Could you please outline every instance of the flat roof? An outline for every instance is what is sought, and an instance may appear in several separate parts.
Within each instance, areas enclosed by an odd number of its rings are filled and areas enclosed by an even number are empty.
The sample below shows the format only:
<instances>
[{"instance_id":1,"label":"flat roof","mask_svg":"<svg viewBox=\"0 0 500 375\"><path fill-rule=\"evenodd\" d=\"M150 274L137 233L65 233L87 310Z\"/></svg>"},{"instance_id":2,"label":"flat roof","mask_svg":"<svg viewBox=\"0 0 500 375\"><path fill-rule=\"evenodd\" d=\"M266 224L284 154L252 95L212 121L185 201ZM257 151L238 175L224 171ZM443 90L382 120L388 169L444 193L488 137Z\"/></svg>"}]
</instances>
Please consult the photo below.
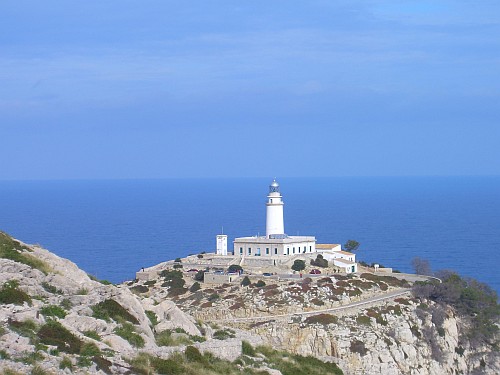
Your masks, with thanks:
<instances>
[{"instance_id":1,"label":"flat roof","mask_svg":"<svg viewBox=\"0 0 500 375\"><path fill-rule=\"evenodd\" d=\"M334 253L337 253L345 255L349 255L348 256L350 255L354 255L354 253L343 251L338 251Z\"/></svg>"},{"instance_id":2,"label":"flat roof","mask_svg":"<svg viewBox=\"0 0 500 375\"><path fill-rule=\"evenodd\" d=\"M265 236L254 236L252 237L243 237L235 238L234 243L240 243L238 242L248 243L271 244L287 244L305 242L315 242L316 238L313 236L289 236L286 238L279 239L273 238L268 238Z\"/></svg>"},{"instance_id":3,"label":"flat roof","mask_svg":"<svg viewBox=\"0 0 500 375\"><path fill-rule=\"evenodd\" d=\"M336 258L332 260L349 265L351 265L355 264L354 262L344 259L340 258Z\"/></svg>"},{"instance_id":4,"label":"flat roof","mask_svg":"<svg viewBox=\"0 0 500 375\"><path fill-rule=\"evenodd\" d=\"M339 244L316 244L316 248L325 249L330 249L341 245Z\"/></svg>"}]
</instances>

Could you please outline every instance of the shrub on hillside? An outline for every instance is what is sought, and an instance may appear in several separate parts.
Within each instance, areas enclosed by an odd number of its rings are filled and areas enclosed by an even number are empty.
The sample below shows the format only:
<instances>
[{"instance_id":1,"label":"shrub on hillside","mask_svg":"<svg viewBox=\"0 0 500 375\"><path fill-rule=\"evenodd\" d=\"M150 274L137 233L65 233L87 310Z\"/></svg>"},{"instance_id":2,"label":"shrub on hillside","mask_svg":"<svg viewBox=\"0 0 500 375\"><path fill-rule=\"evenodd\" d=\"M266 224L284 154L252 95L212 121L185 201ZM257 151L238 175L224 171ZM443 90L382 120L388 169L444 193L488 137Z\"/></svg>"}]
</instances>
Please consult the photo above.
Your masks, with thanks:
<instances>
[{"instance_id":1,"label":"shrub on hillside","mask_svg":"<svg viewBox=\"0 0 500 375\"><path fill-rule=\"evenodd\" d=\"M144 347L145 343L144 339L140 335L135 332L134 327L132 324L124 322L121 326L116 327L113 332L126 340L133 346L137 348L141 348Z\"/></svg>"},{"instance_id":2,"label":"shrub on hillside","mask_svg":"<svg viewBox=\"0 0 500 375\"><path fill-rule=\"evenodd\" d=\"M477 342L488 342L498 331L498 327L496 323L500 317L500 306L497 301L497 293L487 285L471 278L463 278L451 271L442 271L438 276L443 281L440 283L436 281L420 282L416 282L412 289L414 296L424 299L429 299L440 304L446 304L452 306L457 311L458 315L469 320L471 324L467 334L472 341Z\"/></svg>"},{"instance_id":3,"label":"shrub on hillside","mask_svg":"<svg viewBox=\"0 0 500 375\"><path fill-rule=\"evenodd\" d=\"M107 299L91 307L93 314L92 316L98 319L109 321L112 319L116 321L122 319L126 321L130 322L134 324L138 324L140 322L122 306L116 301L111 299Z\"/></svg>"},{"instance_id":4,"label":"shrub on hillside","mask_svg":"<svg viewBox=\"0 0 500 375\"><path fill-rule=\"evenodd\" d=\"M316 315L310 316L305 319L305 323L308 324L321 324L326 325L336 323L338 322L338 318L336 316L329 314L320 314Z\"/></svg>"},{"instance_id":5,"label":"shrub on hillside","mask_svg":"<svg viewBox=\"0 0 500 375\"><path fill-rule=\"evenodd\" d=\"M292 270L299 272L304 270L306 266L304 260L296 259L291 267Z\"/></svg>"},{"instance_id":6,"label":"shrub on hillside","mask_svg":"<svg viewBox=\"0 0 500 375\"><path fill-rule=\"evenodd\" d=\"M203 282L204 281L204 277L205 273L203 270L198 271L195 275L194 278L197 281Z\"/></svg>"},{"instance_id":7,"label":"shrub on hillside","mask_svg":"<svg viewBox=\"0 0 500 375\"><path fill-rule=\"evenodd\" d=\"M201 289L200 283L199 282L195 282L189 289L190 292L193 293Z\"/></svg>"},{"instance_id":8,"label":"shrub on hillside","mask_svg":"<svg viewBox=\"0 0 500 375\"><path fill-rule=\"evenodd\" d=\"M57 321L50 320L41 327L37 334L39 338L41 343L48 345L56 346L58 350L66 353L75 354L80 352L82 345L82 341L64 327Z\"/></svg>"},{"instance_id":9,"label":"shrub on hillside","mask_svg":"<svg viewBox=\"0 0 500 375\"><path fill-rule=\"evenodd\" d=\"M62 319L63 318L67 315L66 311L62 308L58 306L54 305L48 305L41 308L40 311L41 314L47 317L57 317Z\"/></svg>"},{"instance_id":10,"label":"shrub on hillside","mask_svg":"<svg viewBox=\"0 0 500 375\"><path fill-rule=\"evenodd\" d=\"M261 288L265 286L267 284L262 280L258 280L256 284L255 285L256 287Z\"/></svg>"},{"instance_id":11,"label":"shrub on hillside","mask_svg":"<svg viewBox=\"0 0 500 375\"><path fill-rule=\"evenodd\" d=\"M0 290L0 303L5 304L12 304L21 305L26 302L31 305L31 297L26 293L17 288L19 284L17 280L12 280L3 284L2 288Z\"/></svg>"},{"instance_id":12,"label":"shrub on hillside","mask_svg":"<svg viewBox=\"0 0 500 375\"><path fill-rule=\"evenodd\" d=\"M328 260L324 259L322 254L318 254L315 260L311 260L310 262L312 266L314 266L324 268L328 267Z\"/></svg>"},{"instance_id":13,"label":"shrub on hillside","mask_svg":"<svg viewBox=\"0 0 500 375\"><path fill-rule=\"evenodd\" d=\"M241 284L243 286L247 286L251 284L251 282L249 278L247 277L249 276L245 276L242 281Z\"/></svg>"},{"instance_id":14,"label":"shrub on hillside","mask_svg":"<svg viewBox=\"0 0 500 375\"><path fill-rule=\"evenodd\" d=\"M228 267L228 272L242 272L243 270L243 268L239 265L233 264Z\"/></svg>"},{"instance_id":15,"label":"shrub on hillside","mask_svg":"<svg viewBox=\"0 0 500 375\"><path fill-rule=\"evenodd\" d=\"M16 262L24 264L32 268L37 269L46 274L52 270L49 265L43 261L35 257L30 254L31 250L29 247L22 245L19 241L15 240L4 232L0 232L0 258L9 259Z\"/></svg>"}]
</instances>

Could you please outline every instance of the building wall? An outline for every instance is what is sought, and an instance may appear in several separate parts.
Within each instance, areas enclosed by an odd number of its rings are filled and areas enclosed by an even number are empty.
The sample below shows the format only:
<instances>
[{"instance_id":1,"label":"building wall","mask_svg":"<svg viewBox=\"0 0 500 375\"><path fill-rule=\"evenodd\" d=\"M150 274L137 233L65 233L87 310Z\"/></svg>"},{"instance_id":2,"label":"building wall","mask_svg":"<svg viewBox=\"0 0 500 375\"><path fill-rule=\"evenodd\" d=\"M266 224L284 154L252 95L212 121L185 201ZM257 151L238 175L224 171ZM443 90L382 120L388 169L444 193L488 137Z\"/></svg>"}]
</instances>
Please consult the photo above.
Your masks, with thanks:
<instances>
[{"instance_id":1,"label":"building wall","mask_svg":"<svg viewBox=\"0 0 500 375\"><path fill-rule=\"evenodd\" d=\"M239 278L239 274L219 274L206 272L204 275L204 283L211 284L216 284L231 283L238 279Z\"/></svg>"},{"instance_id":2,"label":"building wall","mask_svg":"<svg viewBox=\"0 0 500 375\"><path fill-rule=\"evenodd\" d=\"M315 242L313 241L279 244L275 243L247 242L240 242L234 241L234 255L255 256L273 256L278 255L283 256L307 253L312 253L316 252L315 247Z\"/></svg>"},{"instance_id":3,"label":"building wall","mask_svg":"<svg viewBox=\"0 0 500 375\"><path fill-rule=\"evenodd\" d=\"M217 235L216 242L216 253L219 255L227 255L227 235Z\"/></svg>"},{"instance_id":4,"label":"building wall","mask_svg":"<svg viewBox=\"0 0 500 375\"><path fill-rule=\"evenodd\" d=\"M345 263L339 262L338 262L334 259L333 261L334 265L344 270L344 272L349 273L353 273L357 272L357 265L358 264L354 263L351 265L346 265ZM353 268L354 266L354 270Z\"/></svg>"}]
</instances>

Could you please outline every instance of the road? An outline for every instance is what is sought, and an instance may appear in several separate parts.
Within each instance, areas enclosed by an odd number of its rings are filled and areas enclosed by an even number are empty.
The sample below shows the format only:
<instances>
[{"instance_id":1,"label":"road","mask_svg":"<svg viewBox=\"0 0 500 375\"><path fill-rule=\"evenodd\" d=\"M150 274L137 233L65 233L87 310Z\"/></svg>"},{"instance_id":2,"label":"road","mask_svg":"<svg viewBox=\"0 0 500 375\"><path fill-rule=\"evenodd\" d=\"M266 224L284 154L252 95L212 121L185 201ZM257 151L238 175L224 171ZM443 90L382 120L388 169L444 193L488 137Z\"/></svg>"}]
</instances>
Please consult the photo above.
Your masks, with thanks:
<instances>
[{"instance_id":1,"label":"road","mask_svg":"<svg viewBox=\"0 0 500 375\"><path fill-rule=\"evenodd\" d=\"M257 316L241 318L221 319L216 320L220 322L226 321L235 322L249 322L263 320L279 319L295 317L302 316L311 316L326 313L336 312L344 310L358 307L391 299L410 293L410 289L401 289L399 290L393 291L386 293L382 295L372 297L359 301L336 307L318 310L303 312L273 315Z\"/></svg>"}]
</instances>

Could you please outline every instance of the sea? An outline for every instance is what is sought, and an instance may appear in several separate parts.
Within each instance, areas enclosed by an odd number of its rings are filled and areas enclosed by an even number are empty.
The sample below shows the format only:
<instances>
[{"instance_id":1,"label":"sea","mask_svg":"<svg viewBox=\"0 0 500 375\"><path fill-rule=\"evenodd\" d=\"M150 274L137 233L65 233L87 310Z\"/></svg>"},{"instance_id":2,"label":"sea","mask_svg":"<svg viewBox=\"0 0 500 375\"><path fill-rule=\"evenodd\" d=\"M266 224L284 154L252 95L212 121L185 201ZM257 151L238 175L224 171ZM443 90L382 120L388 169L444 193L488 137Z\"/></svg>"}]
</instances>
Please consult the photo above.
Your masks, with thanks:
<instances>
[{"instance_id":1,"label":"sea","mask_svg":"<svg viewBox=\"0 0 500 375\"><path fill-rule=\"evenodd\" d=\"M230 248L235 237L265 234L265 203L271 178L207 179L108 180L8 181L0 181L0 230L28 243L39 244L62 257L68 258L91 275L117 283L133 279L136 271L177 257L215 250L217 234L228 234ZM284 202L285 230L288 235L314 235L319 243L344 243L350 239L358 241L357 259L407 272L412 272L411 260L416 257L428 260L433 270L452 270L490 285L495 291L500 292L500 176L485 177L349 177L327 178L278 178Z\"/></svg>"}]
</instances>

